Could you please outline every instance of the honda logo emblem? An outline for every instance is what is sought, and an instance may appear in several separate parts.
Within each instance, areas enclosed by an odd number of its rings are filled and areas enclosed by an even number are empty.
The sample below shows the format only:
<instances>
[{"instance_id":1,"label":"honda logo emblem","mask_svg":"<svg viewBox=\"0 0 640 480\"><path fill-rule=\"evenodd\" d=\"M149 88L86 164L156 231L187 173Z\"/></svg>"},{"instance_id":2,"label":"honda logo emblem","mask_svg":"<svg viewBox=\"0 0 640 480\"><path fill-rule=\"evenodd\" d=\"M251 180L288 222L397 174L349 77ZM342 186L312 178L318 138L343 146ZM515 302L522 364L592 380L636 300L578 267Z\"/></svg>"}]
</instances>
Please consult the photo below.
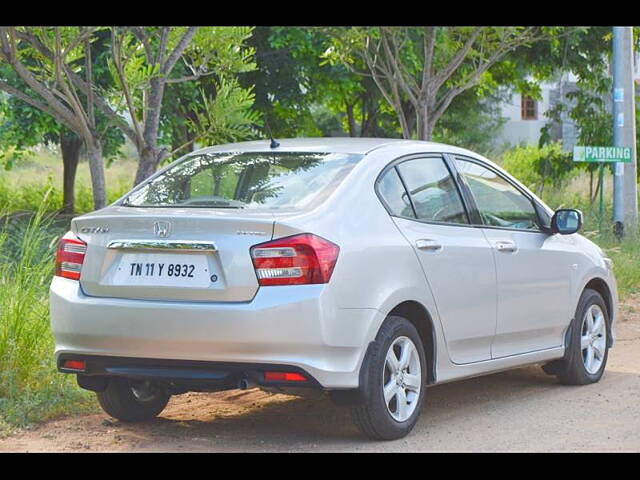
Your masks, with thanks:
<instances>
[{"instance_id":1,"label":"honda logo emblem","mask_svg":"<svg viewBox=\"0 0 640 480\"><path fill-rule=\"evenodd\" d=\"M171 223L167 221L155 221L154 224L154 232L157 237L162 238L166 238L170 236L171 230Z\"/></svg>"}]
</instances>

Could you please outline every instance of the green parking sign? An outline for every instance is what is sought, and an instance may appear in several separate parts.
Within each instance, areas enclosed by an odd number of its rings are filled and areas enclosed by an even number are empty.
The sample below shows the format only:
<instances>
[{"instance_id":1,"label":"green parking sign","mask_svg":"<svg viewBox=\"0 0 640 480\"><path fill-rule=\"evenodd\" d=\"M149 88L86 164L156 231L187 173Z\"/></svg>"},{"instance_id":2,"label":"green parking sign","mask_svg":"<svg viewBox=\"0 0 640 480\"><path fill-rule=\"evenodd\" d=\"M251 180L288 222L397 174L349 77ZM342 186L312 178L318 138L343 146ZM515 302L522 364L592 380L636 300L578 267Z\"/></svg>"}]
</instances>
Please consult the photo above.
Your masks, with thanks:
<instances>
[{"instance_id":1,"label":"green parking sign","mask_svg":"<svg viewBox=\"0 0 640 480\"><path fill-rule=\"evenodd\" d=\"M573 161L578 162L620 162L629 163L632 159L631 147L614 147L592 146L575 146L573 152Z\"/></svg>"}]
</instances>

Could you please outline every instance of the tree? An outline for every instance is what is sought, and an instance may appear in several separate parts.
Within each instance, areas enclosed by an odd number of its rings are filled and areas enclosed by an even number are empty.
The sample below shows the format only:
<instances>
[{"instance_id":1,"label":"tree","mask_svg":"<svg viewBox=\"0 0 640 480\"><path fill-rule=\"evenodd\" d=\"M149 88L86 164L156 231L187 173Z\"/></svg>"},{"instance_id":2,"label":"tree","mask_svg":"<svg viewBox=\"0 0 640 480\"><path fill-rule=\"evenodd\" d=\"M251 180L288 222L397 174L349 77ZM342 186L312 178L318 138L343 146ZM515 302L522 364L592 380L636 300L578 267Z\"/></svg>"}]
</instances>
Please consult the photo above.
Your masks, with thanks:
<instances>
[{"instance_id":1,"label":"tree","mask_svg":"<svg viewBox=\"0 0 640 480\"><path fill-rule=\"evenodd\" d=\"M436 124L456 97L466 91L479 85L491 68L516 48L533 43L543 38L542 29L535 27L429 27L414 27L336 28L332 30L333 44L325 56L335 63L339 61L354 71L371 77L388 103L393 107L405 138L431 139ZM357 68L358 61L366 65L366 69Z\"/></svg>"},{"instance_id":2,"label":"tree","mask_svg":"<svg viewBox=\"0 0 640 480\"><path fill-rule=\"evenodd\" d=\"M476 151L487 155L495 149L495 139L506 121L501 115L502 111L499 105L506 100L506 93L504 87L489 93L480 95L474 90L467 90L454 99L449 107L442 116L434 128L432 139L438 142L450 144Z\"/></svg>"},{"instance_id":3,"label":"tree","mask_svg":"<svg viewBox=\"0 0 640 480\"><path fill-rule=\"evenodd\" d=\"M0 127L0 156L4 161L5 168L10 169L14 163L27 154L29 149L39 144L55 145L59 147L63 164L63 213L73 213L75 209L75 199L74 190L76 173L83 144L83 139L55 120L55 118L15 96L7 95L0 97L0 110L4 119ZM104 74L108 73L102 66L101 56L107 51L100 37L104 38L104 31L93 34L98 37L91 43L94 77L96 82L100 84L108 81ZM120 130L113 128L106 128L103 141L105 158L112 158L116 156L124 140ZM35 94L8 65L0 64L0 77L16 89L33 98ZM98 130L103 130L106 124L105 116L96 111Z\"/></svg>"},{"instance_id":4,"label":"tree","mask_svg":"<svg viewBox=\"0 0 640 480\"><path fill-rule=\"evenodd\" d=\"M167 85L197 80L216 73L246 71L254 67L250 60L253 51L243 46L243 42L251 34L251 27L210 27L206 28L190 27L112 27L112 58L109 65L120 91L110 99L118 105L117 111L127 111L133 126L125 132L131 139L139 152L139 162L134 184L138 184L153 173L159 165L170 153L167 148L159 145L162 105ZM184 62L189 74L174 75L178 62Z\"/></svg>"},{"instance_id":5,"label":"tree","mask_svg":"<svg viewBox=\"0 0 640 480\"><path fill-rule=\"evenodd\" d=\"M352 136L398 136L399 132L394 121L395 116L382 97L371 79L354 73L340 63L331 63L322 56L331 45L331 36L329 29L316 27L257 27L248 42L256 51L255 58L257 69L239 77L244 86L255 85L256 98L255 107L262 113L274 136L278 137L335 135L337 130Z\"/></svg>"},{"instance_id":6,"label":"tree","mask_svg":"<svg viewBox=\"0 0 640 480\"><path fill-rule=\"evenodd\" d=\"M0 79L0 88L41 111L50 115L60 124L72 131L83 140L88 156L92 182L94 206L98 210L106 205L106 192L102 154L104 130L100 131L97 127L94 101L95 97L91 50L91 37L98 27L72 27L40 28L0 27L0 59L10 66L13 73L27 86L29 90L20 90L5 79Z\"/></svg>"},{"instance_id":7,"label":"tree","mask_svg":"<svg viewBox=\"0 0 640 480\"><path fill-rule=\"evenodd\" d=\"M522 52L519 61L526 66L527 70L541 80L557 80L562 87L562 80L566 78L567 71L573 73L576 78L575 87L564 89L557 105L545 114L551 121L543 129L540 141L541 146L553 141L552 129L565 118L572 120L578 131L578 143L584 145L611 145L613 141L611 104L612 100L612 79L610 71L612 31L611 27L564 27L557 30L548 42L541 42L528 52ZM595 173L599 166L592 163L576 163L572 167L586 169L590 175L590 198L592 202L596 199L601 186L598 179L598 184L594 187ZM640 38L636 30L634 37L635 49L640 48Z\"/></svg>"},{"instance_id":8,"label":"tree","mask_svg":"<svg viewBox=\"0 0 640 480\"><path fill-rule=\"evenodd\" d=\"M0 127L0 156L4 161L5 169L11 169L16 161L20 161L22 157L26 155L29 149L39 144L49 145L54 144L59 145L62 156L63 166L63 213L74 213L74 191L75 179L80 152L83 143L82 139L68 129L56 122L54 118L49 115L14 97L8 97L0 101L0 110L4 119ZM23 90L27 89L21 84Z\"/></svg>"},{"instance_id":9,"label":"tree","mask_svg":"<svg viewBox=\"0 0 640 480\"><path fill-rule=\"evenodd\" d=\"M187 151L192 151L197 143L210 145L244 140L257 136L257 129L262 123L259 112L253 108L255 99L252 85L244 89L239 83L237 77L228 71L222 75L209 75L193 81L169 84L166 89L165 98L161 115L161 124L167 126L161 130L161 140L163 144L171 146L168 157Z\"/></svg>"}]
</instances>

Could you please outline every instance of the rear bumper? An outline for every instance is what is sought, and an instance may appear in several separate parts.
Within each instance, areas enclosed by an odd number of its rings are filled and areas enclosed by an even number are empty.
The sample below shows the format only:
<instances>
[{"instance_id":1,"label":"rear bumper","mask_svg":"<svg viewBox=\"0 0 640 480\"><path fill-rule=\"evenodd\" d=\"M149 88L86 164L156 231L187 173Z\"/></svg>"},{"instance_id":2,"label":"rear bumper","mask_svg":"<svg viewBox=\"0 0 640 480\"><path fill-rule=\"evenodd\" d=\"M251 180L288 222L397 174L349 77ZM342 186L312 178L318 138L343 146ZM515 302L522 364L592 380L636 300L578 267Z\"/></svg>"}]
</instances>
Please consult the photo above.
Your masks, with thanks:
<instances>
[{"instance_id":1,"label":"rear bumper","mask_svg":"<svg viewBox=\"0 0 640 480\"><path fill-rule=\"evenodd\" d=\"M58 356L57 365L60 372L78 374L80 386L91 390L102 391L106 385L105 377L123 377L131 379L150 380L161 382L178 391L214 391L257 386L276 387L323 388L309 373L298 367L283 365L192 361L188 360L172 360L83 355L64 353ZM266 376L264 372L292 372L302 375L304 380L289 381L275 380ZM65 367L65 360L83 361L85 367L81 370Z\"/></svg>"},{"instance_id":2,"label":"rear bumper","mask_svg":"<svg viewBox=\"0 0 640 480\"><path fill-rule=\"evenodd\" d=\"M169 302L92 297L84 295L78 282L54 276L50 291L51 323L56 342L56 357L67 354L135 358L163 361L167 359L227 363L282 365L297 367L313 378L325 389L358 387L359 370L367 345L375 335L375 325L380 321L378 309L338 309L325 285L311 285L284 287L262 287L251 302L241 303L194 302Z\"/></svg>"}]
</instances>

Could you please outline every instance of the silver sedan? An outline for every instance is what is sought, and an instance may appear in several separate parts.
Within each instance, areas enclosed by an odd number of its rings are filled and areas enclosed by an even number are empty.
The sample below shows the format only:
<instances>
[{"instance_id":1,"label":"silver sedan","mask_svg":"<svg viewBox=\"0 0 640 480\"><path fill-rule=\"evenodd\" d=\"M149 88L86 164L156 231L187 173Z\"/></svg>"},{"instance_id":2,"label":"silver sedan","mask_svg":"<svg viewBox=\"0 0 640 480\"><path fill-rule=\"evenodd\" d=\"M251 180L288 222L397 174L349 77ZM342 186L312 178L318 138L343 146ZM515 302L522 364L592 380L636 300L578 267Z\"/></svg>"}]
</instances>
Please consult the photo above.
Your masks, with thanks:
<instances>
[{"instance_id":1,"label":"silver sedan","mask_svg":"<svg viewBox=\"0 0 640 480\"><path fill-rule=\"evenodd\" d=\"M328 391L337 404L351 406L355 423L371 438L394 439L406 435L416 423L429 385L537 363L565 384L588 384L603 376L617 311L617 292L610 261L596 245L579 234L583 216L578 210L551 210L528 189L488 159L464 149L436 143L385 139L320 138L283 140L275 147L265 140L204 148L178 159L105 209L75 218L58 246L55 275L51 287L51 319L59 371L77 375L79 386L94 391L107 414L128 422L155 418L175 393L255 387L298 394L316 388Z\"/></svg>"}]
</instances>

